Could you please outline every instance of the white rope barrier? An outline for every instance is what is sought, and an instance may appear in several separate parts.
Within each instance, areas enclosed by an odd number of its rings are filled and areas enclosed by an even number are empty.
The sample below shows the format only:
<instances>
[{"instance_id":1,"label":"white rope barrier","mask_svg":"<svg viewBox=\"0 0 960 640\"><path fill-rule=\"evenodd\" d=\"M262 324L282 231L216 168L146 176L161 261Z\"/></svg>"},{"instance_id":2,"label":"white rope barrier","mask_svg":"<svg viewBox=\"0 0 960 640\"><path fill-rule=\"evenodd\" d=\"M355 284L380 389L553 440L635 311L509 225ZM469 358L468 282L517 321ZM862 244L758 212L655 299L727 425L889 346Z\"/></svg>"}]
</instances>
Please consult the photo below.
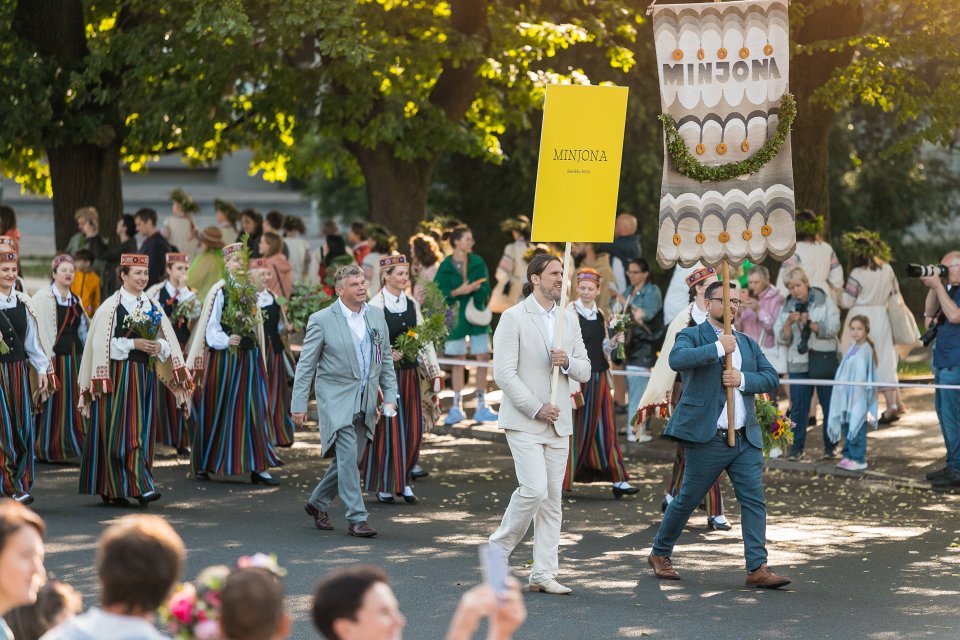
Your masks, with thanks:
<instances>
[{"instance_id":1,"label":"white rope barrier","mask_svg":"<svg viewBox=\"0 0 960 640\"><path fill-rule=\"evenodd\" d=\"M908 388L954 390L960 390L960 385L948 385L928 383L916 383L906 382L888 383L839 381L831 379L800 379L782 378L780 384L790 386L838 386L871 387L878 390L892 388ZM448 358L439 358L438 362L442 365L471 367L476 368L493 368L492 361L481 362L483 361ZM650 378L652 374L648 371L611 370L610 374L614 376L635 377L641 377Z\"/></svg>"}]
</instances>

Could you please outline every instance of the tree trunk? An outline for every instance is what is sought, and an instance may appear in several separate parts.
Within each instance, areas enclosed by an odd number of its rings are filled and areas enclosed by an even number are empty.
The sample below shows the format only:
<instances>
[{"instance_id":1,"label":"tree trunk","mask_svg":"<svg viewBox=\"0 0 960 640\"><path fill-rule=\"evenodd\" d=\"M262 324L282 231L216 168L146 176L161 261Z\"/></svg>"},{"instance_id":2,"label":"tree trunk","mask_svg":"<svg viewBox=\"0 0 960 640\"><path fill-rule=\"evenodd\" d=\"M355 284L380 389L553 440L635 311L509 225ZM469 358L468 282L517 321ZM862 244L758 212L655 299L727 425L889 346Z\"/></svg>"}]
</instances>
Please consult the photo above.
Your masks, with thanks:
<instances>
[{"instance_id":1,"label":"tree trunk","mask_svg":"<svg viewBox=\"0 0 960 640\"><path fill-rule=\"evenodd\" d=\"M800 52L791 59L791 90L797 101L798 114L792 131L792 151L797 209L809 208L824 216L829 227L829 212L830 208L828 171L829 167L828 143L829 133L835 114L832 110L815 102L813 98L815 92L827 82L836 69L849 63L853 55L853 49L839 51ZM860 0L840 0L834 4L828 4L808 15L795 33L795 45L805 45L824 40L844 39L859 33L863 22L863 12ZM795 0L794 5L806 9L820 0Z\"/></svg>"},{"instance_id":2,"label":"tree trunk","mask_svg":"<svg viewBox=\"0 0 960 640\"><path fill-rule=\"evenodd\" d=\"M424 160L407 161L395 158L390 147L382 144L371 150L351 144L346 147L357 159L365 179L370 221L386 226L398 238L403 248L405 240L417 232L417 224L425 219L431 178L439 156Z\"/></svg>"},{"instance_id":3,"label":"tree trunk","mask_svg":"<svg viewBox=\"0 0 960 640\"><path fill-rule=\"evenodd\" d=\"M115 229L122 212L122 201L119 142L115 141L111 146L82 145L48 150L47 154L50 167L54 212L56 246L58 250L63 250L77 229L74 216L78 208L89 206L95 207L99 213L101 234L108 242L115 237Z\"/></svg>"}]
</instances>

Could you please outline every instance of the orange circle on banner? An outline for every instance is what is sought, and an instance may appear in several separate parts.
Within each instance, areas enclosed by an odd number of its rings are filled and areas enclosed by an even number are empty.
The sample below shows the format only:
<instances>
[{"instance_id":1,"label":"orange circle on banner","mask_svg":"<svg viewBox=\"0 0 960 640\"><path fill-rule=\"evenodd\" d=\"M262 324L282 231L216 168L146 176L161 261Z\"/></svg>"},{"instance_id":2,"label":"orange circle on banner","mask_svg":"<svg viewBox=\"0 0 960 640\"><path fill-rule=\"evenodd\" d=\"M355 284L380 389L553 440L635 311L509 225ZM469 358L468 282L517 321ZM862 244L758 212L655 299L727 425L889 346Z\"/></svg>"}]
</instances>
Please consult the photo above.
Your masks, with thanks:
<instances>
[{"instance_id":1,"label":"orange circle on banner","mask_svg":"<svg viewBox=\"0 0 960 640\"><path fill-rule=\"evenodd\" d=\"M762 236L766 237L772 234L772 229L770 225L763 225L761 228L761 232Z\"/></svg>"},{"instance_id":2,"label":"orange circle on banner","mask_svg":"<svg viewBox=\"0 0 960 640\"><path fill-rule=\"evenodd\" d=\"M771 44L767 43L764 47L763 52L764 50L764 54L769 56L773 54L774 50L773 46Z\"/></svg>"},{"instance_id":3,"label":"orange circle on banner","mask_svg":"<svg viewBox=\"0 0 960 640\"><path fill-rule=\"evenodd\" d=\"M723 59L727 58L727 49L722 47L717 51L718 58Z\"/></svg>"},{"instance_id":4,"label":"orange circle on banner","mask_svg":"<svg viewBox=\"0 0 960 640\"><path fill-rule=\"evenodd\" d=\"M728 232L726 231L721 231L718 237L720 242L722 243L726 243L730 240L730 236Z\"/></svg>"},{"instance_id":5,"label":"orange circle on banner","mask_svg":"<svg viewBox=\"0 0 960 640\"><path fill-rule=\"evenodd\" d=\"M679 49L675 49L672 55L675 60L682 60L684 56L683 51Z\"/></svg>"},{"instance_id":6,"label":"orange circle on banner","mask_svg":"<svg viewBox=\"0 0 960 640\"><path fill-rule=\"evenodd\" d=\"M696 146L695 150L698 155L703 155L705 152L705 146L701 143Z\"/></svg>"},{"instance_id":7,"label":"orange circle on banner","mask_svg":"<svg viewBox=\"0 0 960 640\"><path fill-rule=\"evenodd\" d=\"M750 241L752 238L752 231L749 229L745 229L742 234L743 239L746 241Z\"/></svg>"},{"instance_id":8,"label":"orange circle on banner","mask_svg":"<svg viewBox=\"0 0 960 640\"><path fill-rule=\"evenodd\" d=\"M749 151L750 145L748 141L744 140L741 145L741 149L744 153L745 152Z\"/></svg>"},{"instance_id":9,"label":"orange circle on banner","mask_svg":"<svg viewBox=\"0 0 960 640\"><path fill-rule=\"evenodd\" d=\"M742 59L747 59L745 58L749 57L750 52L748 48L744 47L740 49L739 54Z\"/></svg>"},{"instance_id":10,"label":"orange circle on banner","mask_svg":"<svg viewBox=\"0 0 960 640\"><path fill-rule=\"evenodd\" d=\"M719 154L722 155L726 153L727 151L727 146L725 143L721 143L719 144L718 144L716 149Z\"/></svg>"},{"instance_id":11,"label":"orange circle on banner","mask_svg":"<svg viewBox=\"0 0 960 640\"><path fill-rule=\"evenodd\" d=\"M701 232L696 235L696 240L697 244L702 244L706 241L706 236Z\"/></svg>"},{"instance_id":12,"label":"orange circle on banner","mask_svg":"<svg viewBox=\"0 0 960 640\"><path fill-rule=\"evenodd\" d=\"M704 49L700 48L698 51L697 56L699 60L703 60L705 57L705 53Z\"/></svg>"},{"instance_id":13,"label":"orange circle on banner","mask_svg":"<svg viewBox=\"0 0 960 640\"><path fill-rule=\"evenodd\" d=\"M674 234L673 239L673 244L676 245L680 245L681 243L681 236L678 234Z\"/></svg>"}]
</instances>

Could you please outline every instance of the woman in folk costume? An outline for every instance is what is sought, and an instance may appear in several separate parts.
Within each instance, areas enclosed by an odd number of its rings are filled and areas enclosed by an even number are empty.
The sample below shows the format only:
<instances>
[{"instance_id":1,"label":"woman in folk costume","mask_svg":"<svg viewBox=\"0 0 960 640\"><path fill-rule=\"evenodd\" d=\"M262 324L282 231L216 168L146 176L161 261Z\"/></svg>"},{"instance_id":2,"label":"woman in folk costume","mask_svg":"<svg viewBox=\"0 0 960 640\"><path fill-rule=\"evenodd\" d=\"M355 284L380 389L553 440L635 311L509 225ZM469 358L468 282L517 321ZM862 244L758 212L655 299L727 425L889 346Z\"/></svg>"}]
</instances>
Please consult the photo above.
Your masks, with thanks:
<instances>
[{"instance_id":1,"label":"woman in folk costume","mask_svg":"<svg viewBox=\"0 0 960 640\"><path fill-rule=\"evenodd\" d=\"M18 254L6 244L0 247L0 396L3 400L0 406L0 495L8 496L23 504L30 504L35 500L29 492L33 481L34 443L33 417L34 407L40 406L57 386L52 364L46 354L50 351L39 329L39 319L30 298L14 288L18 277Z\"/></svg>"},{"instance_id":2,"label":"woman in folk costume","mask_svg":"<svg viewBox=\"0 0 960 640\"><path fill-rule=\"evenodd\" d=\"M160 306L151 300L144 291L149 278L149 261L146 255L124 254L120 261L121 288L103 302L92 319L80 365L79 382L80 393L79 408L88 421L81 466L79 487L81 494L98 494L106 504L128 505L127 497L133 497L142 505L160 499L152 475L157 384L158 380L174 394L180 407L188 412L192 383L172 326Z\"/></svg>"},{"instance_id":3,"label":"woman in folk costume","mask_svg":"<svg viewBox=\"0 0 960 640\"><path fill-rule=\"evenodd\" d=\"M190 257L183 253L167 253L165 257L166 267L166 279L148 289L146 293L162 307L172 326L181 351L185 353L191 333L189 324L198 317L200 312L200 302L195 291L187 286ZM188 427L189 415L178 408L176 399L173 394L164 388L159 388L157 398L157 417L156 442L175 448L179 455L189 455L190 431Z\"/></svg>"},{"instance_id":4,"label":"woman in folk costume","mask_svg":"<svg viewBox=\"0 0 960 640\"><path fill-rule=\"evenodd\" d=\"M576 274L578 298L571 306L576 312L584 342L591 365L591 378L582 389L583 406L575 410L569 460L563 488L569 492L572 481L589 482L600 480L611 482L613 495L618 499L625 495L637 493L638 489L630 485L617 435L611 391L608 356L615 344L623 340L623 334L617 334L613 340L608 339L605 318L595 302L604 284L597 270L583 267Z\"/></svg>"},{"instance_id":5,"label":"woman in folk costume","mask_svg":"<svg viewBox=\"0 0 960 640\"><path fill-rule=\"evenodd\" d=\"M66 253L55 256L52 263L52 283L35 294L32 299L39 323L39 330L44 339L43 343L51 349L46 354L52 361L58 385L36 418L35 458L41 461L64 461L81 456L85 435L84 424L78 408L78 378L81 355L88 331L88 323L81 300L69 289L74 277L74 259Z\"/></svg>"},{"instance_id":6,"label":"woman in folk costume","mask_svg":"<svg viewBox=\"0 0 960 640\"><path fill-rule=\"evenodd\" d=\"M396 349L392 349L398 384L397 413L391 417L381 416L376 432L362 463L366 490L377 492L377 500L384 503L395 503L394 495L402 496L404 501L412 504L418 501L409 484L419 456L425 425L421 387L420 360L424 364L427 378L432 381L434 392L440 392L442 377L434 347L429 342L416 359L407 359ZM419 304L405 292L410 283L408 262L405 256L395 254L379 259L381 289L369 304L383 309L389 331L390 344L395 344L398 336L415 329L423 320Z\"/></svg>"},{"instance_id":7,"label":"woman in folk costume","mask_svg":"<svg viewBox=\"0 0 960 640\"><path fill-rule=\"evenodd\" d=\"M262 259L251 260L250 272L259 289L257 303L263 316L263 320L269 413L271 417L270 440L277 447L291 447L294 442L294 427L290 407L290 390L285 359L285 349L280 335L284 328L284 314L270 288L274 285L275 271L267 260Z\"/></svg>"},{"instance_id":8,"label":"woman in folk costume","mask_svg":"<svg viewBox=\"0 0 960 640\"><path fill-rule=\"evenodd\" d=\"M705 292L708 286L718 280L715 269L700 267L689 274L685 280L689 290L690 303L686 309L673 319L668 327L664 342L632 424L640 425L650 416L668 417L679 398L680 391L676 373L669 367L668 356L674 345L677 333L684 328L700 324L707 318ZM730 530L731 526L723 514L723 503L718 480L707 493L704 503L708 518L707 524L710 529ZM676 496L682 483L684 466L683 445L678 442L669 487L661 506L663 511Z\"/></svg>"},{"instance_id":9,"label":"woman in folk costume","mask_svg":"<svg viewBox=\"0 0 960 640\"><path fill-rule=\"evenodd\" d=\"M249 474L252 483L274 486L280 484L268 472L269 467L281 466L270 440L271 420L267 395L263 325L257 305L256 287L248 279L248 250L243 243L234 243L223 248L228 276L210 288L190 344L188 364L201 388L192 442L192 464L197 480L208 481L211 474L230 475Z\"/></svg>"}]
</instances>

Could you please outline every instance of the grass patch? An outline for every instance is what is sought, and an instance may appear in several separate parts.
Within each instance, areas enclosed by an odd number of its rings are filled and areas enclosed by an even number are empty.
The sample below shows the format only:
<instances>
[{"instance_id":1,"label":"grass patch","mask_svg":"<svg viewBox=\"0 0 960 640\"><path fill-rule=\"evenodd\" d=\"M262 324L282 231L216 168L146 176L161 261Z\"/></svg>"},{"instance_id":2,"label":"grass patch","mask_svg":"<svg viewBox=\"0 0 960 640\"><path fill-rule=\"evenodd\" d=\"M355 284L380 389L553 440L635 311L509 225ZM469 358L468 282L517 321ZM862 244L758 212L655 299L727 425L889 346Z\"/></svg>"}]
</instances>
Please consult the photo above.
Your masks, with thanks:
<instances>
[{"instance_id":1,"label":"grass patch","mask_svg":"<svg viewBox=\"0 0 960 640\"><path fill-rule=\"evenodd\" d=\"M931 364L928 360L910 361L900 360L898 364L898 377L928 377L933 375L932 371Z\"/></svg>"}]
</instances>

